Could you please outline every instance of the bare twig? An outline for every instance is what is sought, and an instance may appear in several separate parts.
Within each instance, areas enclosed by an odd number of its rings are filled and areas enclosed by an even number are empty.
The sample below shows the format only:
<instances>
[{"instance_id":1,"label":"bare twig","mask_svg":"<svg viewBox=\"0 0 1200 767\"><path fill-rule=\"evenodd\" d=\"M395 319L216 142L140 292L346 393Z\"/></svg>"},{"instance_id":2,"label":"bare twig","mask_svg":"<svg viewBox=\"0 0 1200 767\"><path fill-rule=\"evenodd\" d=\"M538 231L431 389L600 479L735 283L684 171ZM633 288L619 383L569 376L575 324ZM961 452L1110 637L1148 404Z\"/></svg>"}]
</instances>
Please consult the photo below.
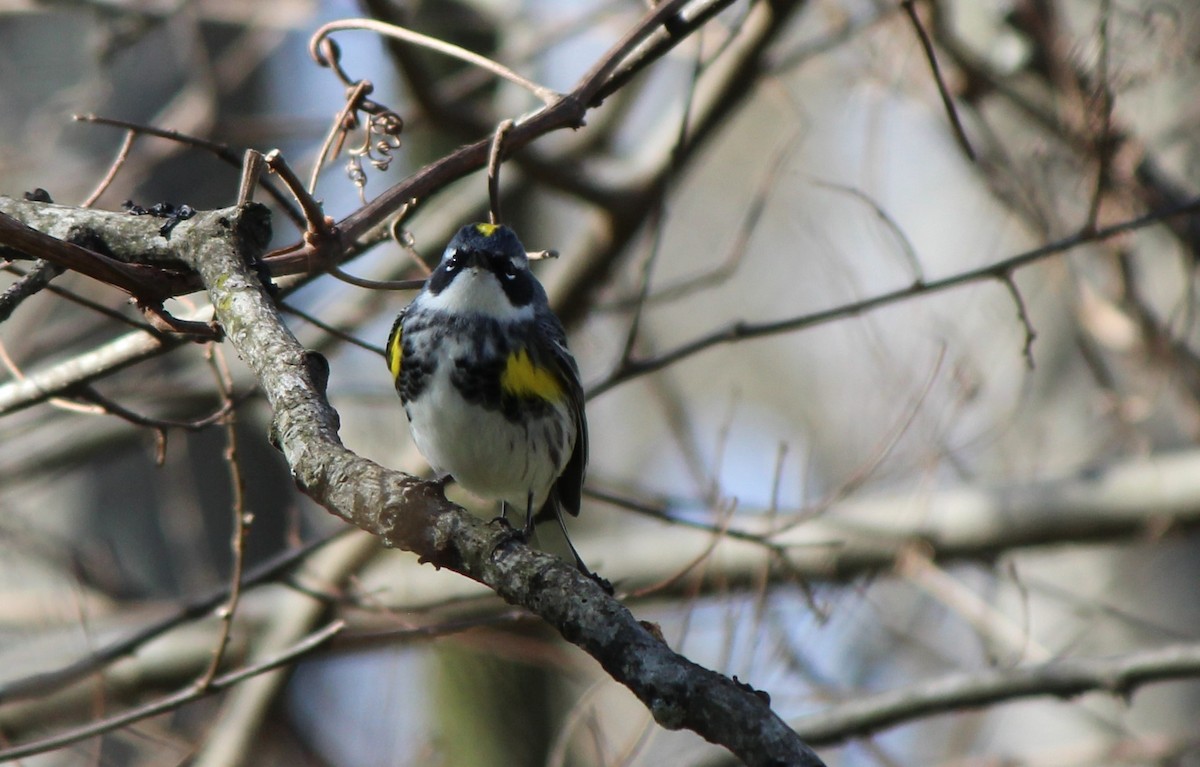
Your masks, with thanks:
<instances>
[{"instance_id":1,"label":"bare twig","mask_svg":"<svg viewBox=\"0 0 1200 767\"><path fill-rule=\"evenodd\" d=\"M94 650L88 655L61 668L11 680L0 683L0 702L8 702L52 693L101 669L116 660L131 654L144 644L186 622L205 617L214 609L229 598L230 587L223 587L186 602L169 615L146 625L129 635ZM341 530L311 541L297 548L282 553L248 571L242 581L242 588L250 587L274 580L301 563L315 551L348 532Z\"/></svg>"},{"instance_id":2,"label":"bare twig","mask_svg":"<svg viewBox=\"0 0 1200 767\"><path fill-rule=\"evenodd\" d=\"M79 207L88 208L95 204L113 182L120 169L128 157L137 137L137 132L131 129L126 131L122 143L114 160L103 178L94 190Z\"/></svg>"},{"instance_id":3,"label":"bare twig","mask_svg":"<svg viewBox=\"0 0 1200 767\"><path fill-rule=\"evenodd\" d=\"M720 264L707 271L654 289L650 294L643 297L641 289L635 297L616 300L602 308L629 309L640 303L650 306L680 299L704 288L718 285L733 275L747 254L750 241L768 205L771 196L776 190L780 174L789 167L785 159L790 151L797 134L791 131L775 148L770 155L766 164L767 169L754 196L746 206L733 241Z\"/></svg>"},{"instance_id":4,"label":"bare twig","mask_svg":"<svg viewBox=\"0 0 1200 767\"><path fill-rule=\"evenodd\" d=\"M1008 663L1008 658L1044 662L1054 656L1051 651L1031 637L1027 629L1018 624L1004 611L930 560L928 552L915 545L899 558L896 569L899 576L944 605L948 610L976 632L985 642L989 656Z\"/></svg>"},{"instance_id":5,"label":"bare twig","mask_svg":"<svg viewBox=\"0 0 1200 767\"><path fill-rule=\"evenodd\" d=\"M241 206L253 201L255 191L261 180L262 170L265 161L262 153L254 149L247 149L244 154L237 198L237 206Z\"/></svg>"},{"instance_id":6,"label":"bare twig","mask_svg":"<svg viewBox=\"0 0 1200 767\"><path fill-rule=\"evenodd\" d=\"M629 593L628 597L633 599L644 598L667 590L682 580L696 569L706 566L710 561L713 553L724 538L729 525L732 521L737 507L736 502L725 502L722 507L716 510L719 522L714 527L714 534L709 544L690 559L664 578L645 587Z\"/></svg>"},{"instance_id":7,"label":"bare twig","mask_svg":"<svg viewBox=\"0 0 1200 767\"><path fill-rule=\"evenodd\" d=\"M626 381L664 368L678 361L718 345L799 330L856 315L918 296L939 292L971 283L1004 278L1021 268L1088 243L1102 240L1159 223L1169 217L1192 213L1200 209L1200 198L1193 198L1178 206L1152 212L1095 230L1082 230L1074 234L979 268L966 271L940 279L920 283L828 309L772 322L760 323L739 322L702 336L652 358L626 361L606 377L588 389L588 398L595 397Z\"/></svg>"},{"instance_id":8,"label":"bare twig","mask_svg":"<svg viewBox=\"0 0 1200 767\"><path fill-rule=\"evenodd\" d=\"M175 428L187 431L197 431L207 428L220 420L238 404L232 400L221 402L213 412L190 420L155 418L138 413L102 394L90 385L84 385L71 392L78 398L99 406L105 414L115 416L129 423L158 430L174 429Z\"/></svg>"},{"instance_id":9,"label":"bare twig","mask_svg":"<svg viewBox=\"0 0 1200 767\"><path fill-rule=\"evenodd\" d=\"M1060 658L1036 665L1010 669L994 669L960 673L916 684L904 689L864 696L855 696L855 700L835 705L824 712L795 721L796 730L810 741L822 745L836 744L852 738L873 734L892 726L941 713L976 708L1004 701L1049 695L1066 698L1093 691L1105 691L1126 699L1137 689L1151 682L1200 676L1200 644L1178 644L1109 658Z\"/></svg>"},{"instance_id":10,"label":"bare twig","mask_svg":"<svg viewBox=\"0 0 1200 767\"><path fill-rule=\"evenodd\" d=\"M925 29L915 8L915 0L902 0L901 6L907 15L917 35L935 80L942 103L953 128L956 139L966 155L973 162L977 161L977 156L966 134L952 97L941 73L932 41Z\"/></svg>"},{"instance_id":11,"label":"bare twig","mask_svg":"<svg viewBox=\"0 0 1200 767\"><path fill-rule=\"evenodd\" d=\"M925 279L924 271L917 253L909 238L895 219L872 197L855 187L817 179L813 182L819 187L846 194L858 200L871 208L876 216L891 232L900 246L905 259L913 275L914 283L921 284Z\"/></svg>"},{"instance_id":12,"label":"bare twig","mask_svg":"<svg viewBox=\"0 0 1200 767\"><path fill-rule=\"evenodd\" d=\"M156 328L98 302L88 299L69 289L62 288L52 283L45 285L44 289L53 294L77 305L122 324L153 335L162 335ZM4 271L24 277L28 272L14 265L10 264L3 267ZM4 300L0 296L0 306Z\"/></svg>"},{"instance_id":13,"label":"bare twig","mask_svg":"<svg viewBox=\"0 0 1200 767\"><path fill-rule=\"evenodd\" d=\"M660 26L664 20L686 4L686 0L666 0L648 13L615 45L603 56L572 92L555 100L551 104L517 123L506 137L505 146L510 154L550 131L580 127L587 111L601 99L611 84L605 77L622 64L626 55ZM383 191L379 196L337 223L343 250L347 249L361 237L381 226L401 208L486 165L492 142L490 136L465 146L430 164L409 178ZM297 263L309 264L312 246L296 244L267 257L274 269L287 270ZM665 41L654 46L652 57L642 56L625 71L639 70L677 45L682 38L668 36ZM721 0L713 5L725 8L733 0Z\"/></svg>"},{"instance_id":14,"label":"bare twig","mask_svg":"<svg viewBox=\"0 0 1200 767\"><path fill-rule=\"evenodd\" d=\"M23 379L0 384L0 415L26 408L63 394L83 384L89 383L156 356L183 343L181 338L165 337L153 330L139 330L127 334L54 366L27 374Z\"/></svg>"},{"instance_id":15,"label":"bare twig","mask_svg":"<svg viewBox=\"0 0 1200 767\"><path fill-rule=\"evenodd\" d=\"M368 80L362 80L349 87L345 104L334 119L318 152L307 187L310 194L315 194L320 173L326 162L338 154L348 132L357 120L355 116L363 98L373 90L373 86ZM340 71L339 67L334 71Z\"/></svg>"},{"instance_id":16,"label":"bare twig","mask_svg":"<svg viewBox=\"0 0 1200 767\"><path fill-rule=\"evenodd\" d=\"M676 22L679 18L678 14L687 4L689 0L665 0L652 6L649 12L606 52L582 78L570 97L578 97L586 105L591 105L621 66L626 64L630 54L643 44L652 31L663 28L668 37L683 39L693 28L684 23L672 23L668 28L667 21Z\"/></svg>"},{"instance_id":17,"label":"bare twig","mask_svg":"<svg viewBox=\"0 0 1200 767\"><path fill-rule=\"evenodd\" d=\"M0 323L6 321L23 301L48 287L51 280L63 272L60 267L47 260L40 259L35 261L31 269L24 273L19 279L0 294ZM11 266L7 267L17 273L21 273Z\"/></svg>"},{"instance_id":18,"label":"bare twig","mask_svg":"<svg viewBox=\"0 0 1200 767\"><path fill-rule=\"evenodd\" d=\"M87 405L62 398L53 398L49 401L54 407L72 412L98 415L104 413L103 408L92 405ZM6 346L0 341L0 364L18 381L26 381L26 376L19 366L9 353Z\"/></svg>"},{"instance_id":19,"label":"bare twig","mask_svg":"<svg viewBox=\"0 0 1200 767\"><path fill-rule=\"evenodd\" d=\"M501 215L499 182L500 166L503 158L504 140L515 124L510 118L499 123L494 133L491 147L488 158L487 173L489 197L489 219L492 224L498 224L502 222Z\"/></svg>"},{"instance_id":20,"label":"bare twig","mask_svg":"<svg viewBox=\"0 0 1200 767\"><path fill-rule=\"evenodd\" d=\"M279 307L285 312L299 318L332 336L365 350L373 352L382 357L385 353L383 347L363 340L349 332L340 329L282 300Z\"/></svg>"},{"instance_id":21,"label":"bare twig","mask_svg":"<svg viewBox=\"0 0 1200 767\"><path fill-rule=\"evenodd\" d=\"M71 118L76 121L121 128L125 130L169 140L206 151L232 167L240 170L244 163L244 156L227 145L192 136L176 131L162 129L113 118L104 117L93 114L76 114ZM271 184L265 184L264 188L281 207L293 222L300 226L304 224L303 217L288 197Z\"/></svg>"},{"instance_id":22,"label":"bare twig","mask_svg":"<svg viewBox=\"0 0 1200 767\"><path fill-rule=\"evenodd\" d=\"M670 513L670 506L663 502L649 502L612 491L598 488L590 484L583 490L587 497L664 523L709 532L713 535L751 542L782 554L783 548L772 543L769 538L771 532L763 533L747 531L728 526L729 520L722 517L724 523L719 525Z\"/></svg>"},{"instance_id":23,"label":"bare twig","mask_svg":"<svg viewBox=\"0 0 1200 767\"><path fill-rule=\"evenodd\" d=\"M148 304L160 302L164 297L177 292L186 292L186 278L179 276L174 277L161 270L136 264L128 264L51 236L27 226L6 213L0 212L0 245L9 247L35 258L42 258L63 268L73 270L120 289Z\"/></svg>"},{"instance_id":24,"label":"bare twig","mask_svg":"<svg viewBox=\"0 0 1200 767\"><path fill-rule=\"evenodd\" d=\"M208 685L192 685L176 693L128 711L30 743L0 750L0 762L19 759L64 747L88 738L107 733L159 714L177 709L187 703L234 686L249 678L295 662L299 658L314 651L344 628L344 621L336 620L287 649L265 660L212 679Z\"/></svg>"},{"instance_id":25,"label":"bare twig","mask_svg":"<svg viewBox=\"0 0 1200 767\"><path fill-rule=\"evenodd\" d=\"M1018 318L1023 328L1025 335L1022 351L1028 369L1032 371L1035 367L1035 361L1033 353L1033 344L1037 336L1037 332L1032 323L1023 297L1011 272L1006 272L997 278L1005 285L1013 300L1017 310Z\"/></svg>"},{"instance_id":26,"label":"bare twig","mask_svg":"<svg viewBox=\"0 0 1200 767\"><path fill-rule=\"evenodd\" d=\"M279 150L272 150L263 157L264 163L278 176L300 206L305 222L305 239L316 238L316 243L327 243L332 237L334 232L332 220L326 217L322 206L305 187L303 183L283 157Z\"/></svg>"},{"instance_id":27,"label":"bare twig","mask_svg":"<svg viewBox=\"0 0 1200 767\"><path fill-rule=\"evenodd\" d=\"M629 359L633 354L638 341L642 321L647 304L654 267L661 253L665 220L663 199L656 199L648 217L652 236L640 270L638 294L635 300L622 351L622 360ZM691 113L697 85L703 70L703 61L701 57L701 46L697 45L692 65L689 84L679 117L675 142L670 154L671 160L664 169L660 183L665 186L670 183L680 169L688 139Z\"/></svg>"},{"instance_id":28,"label":"bare twig","mask_svg":"<svg viewBox=\"0 0 1200 767\"><path fill-rule=\"evenodd\" d=\"M208 350L209 360L222 401L227 410L224 420L227 439L225 461L228 468L232 502L233 529L230 541L232 560L229 595L228 600L216 610L220 624L219 635L213 651L211 661L196 684L203 690L211 686L221 666L231 635L234 617L240 600L245 561L245 541L253 516L245 507L245 486L237 451L237 430L236 413L233 408L233 379L220 348L210 344Z\"/></svg>"},{"instance_id":29,"label":"bare twig","mask_svg":"<svg viewBox=\"0 0 1200 767\"><path fill-rule=\"evenodd\" d=\"M1097 227L1103 199L1108 192L1112 167L1114 130L1113 125L1114 98L1110 76L1110 47L1109 24L1112 11L1111 0L1101 0L1099 12L1099 56L1096 89L1099 102L1098 108L1100 125L1094 142L1096 149L1096 176L1087 214L1085 226L1093 228Z\"/></svg>"},{"instance_id":30,"label":"bare twig","mask_svg":"<svg viewBox=\"0 0 1200 767\"><path fill-rule=\"evenodd\" d=\"M354 286L372 290L380 290L403 291L419 290L426 282L425 278L420 278L396 280L375 280L363 278L353 275L335 265L330 265L327 270L329 274L338 280Z\"/></svg>"},{"instance_id":31,"label":"bare twig","mask_svg":"<svg viewBox=\"0 0 1200 767\"><path fill-rule=\"evenodd\" d=\"M453 44L395 25L389 24L372 19L361 18L338 20L325 24L314 33L309 44L310 55L319 64L330 66L330 61L320 44L334 32L345 30L364 30L434 51L463 61L492 73L519 86L533 94L545 104L549 104L561 97L555 91L533 82L497 62Z\"/></svg>"}]
</instances>

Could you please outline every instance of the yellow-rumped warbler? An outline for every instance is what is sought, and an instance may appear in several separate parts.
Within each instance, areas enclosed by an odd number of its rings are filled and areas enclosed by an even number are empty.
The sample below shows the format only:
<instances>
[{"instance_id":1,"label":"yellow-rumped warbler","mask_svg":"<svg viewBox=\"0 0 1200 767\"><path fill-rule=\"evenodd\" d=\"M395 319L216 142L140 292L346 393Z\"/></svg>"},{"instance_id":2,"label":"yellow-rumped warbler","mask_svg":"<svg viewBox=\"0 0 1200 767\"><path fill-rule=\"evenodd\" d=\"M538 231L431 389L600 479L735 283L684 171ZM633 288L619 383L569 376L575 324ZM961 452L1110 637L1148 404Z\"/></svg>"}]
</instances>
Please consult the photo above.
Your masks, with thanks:
<instances>
[{"instance_id":1,"label":"yellow-rumped warbler","mask_svg":"<svg viewBox=\"0 0 1200 767\"><path fill-rule=\"evenodd\" d=\"M577 365L567 346L564 328L549 306L545 290L530 271L526 251L514 232L506 226L482 223L463 226L451 240L425 286L394 323L386 348L387 362L407 415L414 441L439 478L451 477L472 494L502 502L502 517L511 505L525 510L525 538L531 534L535 519L552 513L566 534L561 510L577 516L589 450L583 397ZM567 538L579 569L591 575Z\"/></svg>"}]
</instances>

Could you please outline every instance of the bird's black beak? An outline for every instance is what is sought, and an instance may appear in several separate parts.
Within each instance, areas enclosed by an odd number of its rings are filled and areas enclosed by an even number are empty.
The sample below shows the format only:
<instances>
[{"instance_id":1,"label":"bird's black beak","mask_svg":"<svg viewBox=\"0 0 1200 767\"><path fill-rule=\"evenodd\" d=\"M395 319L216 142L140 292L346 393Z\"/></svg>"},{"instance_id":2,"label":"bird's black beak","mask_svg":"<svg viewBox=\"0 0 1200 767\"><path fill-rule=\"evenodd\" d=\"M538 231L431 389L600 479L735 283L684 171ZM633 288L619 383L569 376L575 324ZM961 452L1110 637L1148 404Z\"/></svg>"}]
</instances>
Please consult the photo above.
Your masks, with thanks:
<instances>
[{"instance_id":1,"label":"bird's black beak","mask_svg":"<svg viewBox=\"0 0 1200 767\"><path fill-rule=\"evenodd\" d=\"M465 268L486 268L486 260L483 254L478 251L471 250L463 254L463 263Z\"/></svg>"}]
</instances>

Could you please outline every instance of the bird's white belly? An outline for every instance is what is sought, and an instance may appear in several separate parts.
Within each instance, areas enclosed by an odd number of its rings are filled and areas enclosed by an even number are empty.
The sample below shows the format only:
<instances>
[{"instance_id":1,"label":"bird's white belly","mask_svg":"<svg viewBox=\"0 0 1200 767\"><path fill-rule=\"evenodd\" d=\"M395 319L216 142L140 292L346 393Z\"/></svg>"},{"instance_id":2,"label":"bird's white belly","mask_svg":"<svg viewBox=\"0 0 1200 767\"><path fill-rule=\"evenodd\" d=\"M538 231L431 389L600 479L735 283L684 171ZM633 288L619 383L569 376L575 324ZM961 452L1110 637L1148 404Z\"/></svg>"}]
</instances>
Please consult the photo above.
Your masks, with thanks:
<instances>
[{"instance_id":1,"label":"bird's white belly","mask_svg":"<svg viewBox=\"0 0 1200 767\"><path fill-rule=\"evenodd\" d=\"M574 444L573 429L555 427L555 423L570 424L569 417L560 405L558 417L548 414L520 423L509 421L502 413L466 403L454 393L447 370L450 365L439 365L418 407L408 408L412 435L419 449L439 476L451 475L465 490L485 498L505 501L516 510L524 511L531 495L533 512L539 510L570 457ZM558 442L557 461L551 461L551 444Z\"/></svg>"}]
</instances>

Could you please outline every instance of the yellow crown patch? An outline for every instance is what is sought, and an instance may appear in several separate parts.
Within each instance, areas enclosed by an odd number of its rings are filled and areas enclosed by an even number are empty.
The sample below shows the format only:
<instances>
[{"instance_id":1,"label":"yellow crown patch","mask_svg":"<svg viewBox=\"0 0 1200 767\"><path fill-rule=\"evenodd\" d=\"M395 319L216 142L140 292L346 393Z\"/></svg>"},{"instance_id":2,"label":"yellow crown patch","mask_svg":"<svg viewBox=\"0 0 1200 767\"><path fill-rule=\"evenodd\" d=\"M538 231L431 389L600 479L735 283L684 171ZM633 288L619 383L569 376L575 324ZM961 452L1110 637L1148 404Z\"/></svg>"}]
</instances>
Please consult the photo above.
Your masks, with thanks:
<instances>
[{"instance_id":1,"label":"yellow crown patch","mask_svg":"<svg viewBox=\"0 0 1200 767\"><path fill-rule=\"evenodd\" d=\"M475 225L476 231L485 237L490 237L494 234L498 227L497 225L488 223L479 223Z\"/></svg>"}]
</instances>

